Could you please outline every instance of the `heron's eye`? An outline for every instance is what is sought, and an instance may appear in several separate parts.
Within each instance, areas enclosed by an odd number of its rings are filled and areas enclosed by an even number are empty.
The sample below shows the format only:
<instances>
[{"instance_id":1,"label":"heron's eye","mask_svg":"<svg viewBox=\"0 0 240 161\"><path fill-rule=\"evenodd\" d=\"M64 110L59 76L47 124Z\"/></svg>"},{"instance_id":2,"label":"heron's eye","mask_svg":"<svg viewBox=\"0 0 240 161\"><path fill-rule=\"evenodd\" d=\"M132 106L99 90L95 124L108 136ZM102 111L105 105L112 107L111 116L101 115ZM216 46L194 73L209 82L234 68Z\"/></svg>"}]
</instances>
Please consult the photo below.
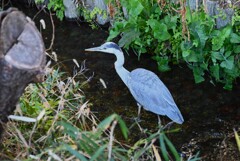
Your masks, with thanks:
<instances>
[{"instance_id":1,"label":"heron's eye","mask_svg":"<svg viewBox=\"0 0 240 161\"><path fill-rule=\"evenodd\" d=\"M106 50L108 48L105 47L102 49Z\"/></svg>"}]
</instances>

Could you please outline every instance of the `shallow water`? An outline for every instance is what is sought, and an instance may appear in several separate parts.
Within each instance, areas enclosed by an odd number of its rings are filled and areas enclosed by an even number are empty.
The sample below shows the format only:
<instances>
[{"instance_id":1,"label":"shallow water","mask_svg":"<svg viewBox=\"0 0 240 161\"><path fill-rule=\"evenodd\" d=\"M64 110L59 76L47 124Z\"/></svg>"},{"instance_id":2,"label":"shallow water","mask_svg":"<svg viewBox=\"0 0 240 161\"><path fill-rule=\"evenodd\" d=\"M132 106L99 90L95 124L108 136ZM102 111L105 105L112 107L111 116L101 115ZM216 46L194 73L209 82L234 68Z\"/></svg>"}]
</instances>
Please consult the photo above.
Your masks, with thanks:
<instances>
[{"instance_id":1,"label":"shallow water","mask_svg":"<svg viewBox=\"0 0 240 161\"><path fill-rule=\"evenodd\" d=\"M227 91L223 89L221 85L212 85L209 80L199 84L195 84L192 73L186 66L177 65L173 66L171 72L161 73L157 70L156 63L147 55L143 55L140 62L134 54L130 51L129 56L125 51L125 67L130 71L138 67L149 69L157 74L170 90L185 120L184 125L175 125L171 128L181 128L181 132L169 134L170 139L182 154L188 155L199 151L204 160L237 160L240 156L237 149L233 134L233 127L240 131L240 92L239 79L236 83L233 91ZM62 63L65 70L71 73L74 69L72 59L76 59L80 63L85 60L88 71L84 74L88 77L94 76L89 83L89 86L84 89L85 94L93 105L91 110L101 119L113 113L119 114L126 122L128 126L134 124L134 119L137 115L137 106L135 101L115 71L114 66L115 56L99 53L86 53L83 49L103 44L108 35L107 31L103 29L93 30L86 24L81 22L72 22L66 21L60 22L55 19L55 33L54 50L57 54L59 59ZM158 120L155 114L142 110L140 123L143 129L147 129L154 132L158 130ZM42 18L46 21L47 29L42 31L43 37L47 48L50 43L52 34L51 25L49 17L46 13L42 13L34 20L39 27L39 19ZM142 137L140 134L139 128L135 125L130 131L132 142ZM37 11L21 6L17 6L32 18L36 12ZM171 120L165 117L160 117L164 125ZM102 78L106 84L107 89L104 88L99 79Z\"/></svg>"}]
</instances>

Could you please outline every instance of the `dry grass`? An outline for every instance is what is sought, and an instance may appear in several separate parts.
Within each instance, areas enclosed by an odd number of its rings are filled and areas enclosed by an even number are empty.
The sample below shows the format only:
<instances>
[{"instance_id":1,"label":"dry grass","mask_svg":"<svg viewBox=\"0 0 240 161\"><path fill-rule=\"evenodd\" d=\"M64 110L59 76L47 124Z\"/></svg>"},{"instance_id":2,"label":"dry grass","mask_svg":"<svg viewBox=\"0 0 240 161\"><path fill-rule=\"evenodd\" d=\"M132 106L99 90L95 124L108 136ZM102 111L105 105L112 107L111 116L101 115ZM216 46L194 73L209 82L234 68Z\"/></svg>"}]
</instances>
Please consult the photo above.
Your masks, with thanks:
<instances>
[{"instance_id":1,"label":"dry grass","mask_svg":"<svg viewBox=\"0 0 240 161\"><path fill-rule=\"evenodd\" d=\"M51 68L47 68L47 74L46 81L41 84L32 84L27 87L14 114L21 117L12 116L5 128L5 132L0 145L1 150L0 155L0 160L26 160L24 161L36 160L40 161L45 160L69 161L74 160L125 160L161 160L161 158L169 160L180 160L180 157L173 145L160 130L155 133L148 133L145 138L140 139L132 146L126 144L127 140L128 129L120 116L113 114L101 121L90 111L91 105L86 98L81 88L89 79L84 76L85 66L82 64L75 73L75 75L70 77L67 73L63 73L56 69ZM114 136L117 125L126 139L124 142L119 142ZM76 60L73 61L76 65ZM82 80L80 82L75 80Z\"/></svg>"}]
</instances>

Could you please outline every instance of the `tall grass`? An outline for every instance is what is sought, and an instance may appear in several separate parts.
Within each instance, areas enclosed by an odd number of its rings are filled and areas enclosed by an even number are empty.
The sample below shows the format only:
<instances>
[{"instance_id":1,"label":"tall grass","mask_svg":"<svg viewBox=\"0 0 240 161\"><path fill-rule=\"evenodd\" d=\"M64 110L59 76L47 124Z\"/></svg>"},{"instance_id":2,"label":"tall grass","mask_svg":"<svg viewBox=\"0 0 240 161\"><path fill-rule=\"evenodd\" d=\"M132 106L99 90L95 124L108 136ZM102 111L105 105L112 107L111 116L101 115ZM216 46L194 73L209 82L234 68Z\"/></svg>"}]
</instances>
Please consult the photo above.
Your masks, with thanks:
<instances>
[{"instance_id":1,"label":"tall grass","mask_svg":"<svg viewBox=\"0 0 240 161\"><path fill-rule=\"evenodd\" d=\"M101 121L91 112L90 105L82 90L82 86L87 83L83 75L84 70L80 70L70 77L67 73L61 72L57 69L51 68L47 68L46 82L39 84L32 84L27 87L23 96L21 97L20 102L14 116L10 116L13 120L9 121L5 129L1 144L0 160L21 160L25 161L38 160L53 160L62 161L79 160L83 161L88 160L101 160L105 161L120 160L182 160L182 159L174 146L171 142L161 130L149 134L135 142L132 146L128 142L128 129L126 125L119 115L113 114ZM125 139L124 141L118 141L115 137L115 128L119 128ZM187 159L190 160L200 160L197 156ZM16 115L21 117L16 118Z\"/></svg>"}]
</instances>

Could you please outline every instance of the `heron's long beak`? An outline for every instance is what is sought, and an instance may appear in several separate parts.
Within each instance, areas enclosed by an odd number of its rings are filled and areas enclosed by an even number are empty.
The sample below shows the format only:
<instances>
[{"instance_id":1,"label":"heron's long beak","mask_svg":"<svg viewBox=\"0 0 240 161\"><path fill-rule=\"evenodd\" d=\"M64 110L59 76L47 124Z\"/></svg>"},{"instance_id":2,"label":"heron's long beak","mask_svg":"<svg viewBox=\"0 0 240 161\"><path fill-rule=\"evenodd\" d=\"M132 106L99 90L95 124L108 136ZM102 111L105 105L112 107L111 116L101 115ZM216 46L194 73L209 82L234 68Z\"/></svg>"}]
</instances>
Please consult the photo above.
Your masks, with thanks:
<instances>
[{"instance_id":1,"label":"heron's long beak","mask_svg":"<svg viewBox=\"0 0 240 161\"><path fill-rule=\"evenodd\" d=\"M91 48L85 49L85 51L101 51L102 50L101 47L95 47Z\"/></svg>"}]
</instances>

